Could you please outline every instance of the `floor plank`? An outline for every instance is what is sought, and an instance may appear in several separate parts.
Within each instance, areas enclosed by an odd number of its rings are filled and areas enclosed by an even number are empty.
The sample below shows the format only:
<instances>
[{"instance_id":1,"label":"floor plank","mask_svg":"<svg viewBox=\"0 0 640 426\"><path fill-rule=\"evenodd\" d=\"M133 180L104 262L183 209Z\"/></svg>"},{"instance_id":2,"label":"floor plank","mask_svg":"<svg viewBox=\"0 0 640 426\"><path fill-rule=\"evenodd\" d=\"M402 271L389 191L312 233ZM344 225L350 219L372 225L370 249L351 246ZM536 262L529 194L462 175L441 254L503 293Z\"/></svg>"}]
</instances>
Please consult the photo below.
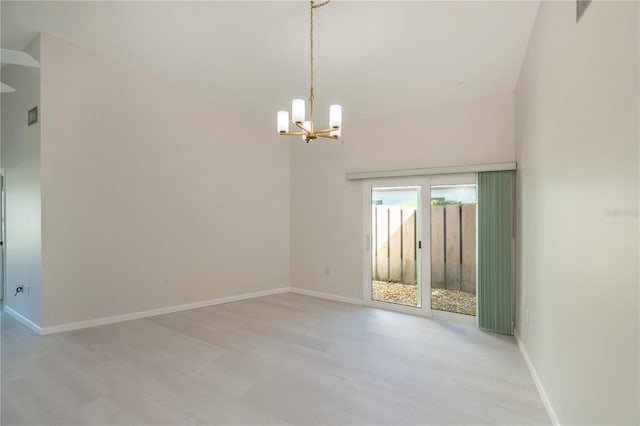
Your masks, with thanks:
<instances>
[{"instance_id":1,"label":"floor plank","mask_svg":"<svg viewBox=\"0 0 640 426\"><path fill-rule=\"evenodd\" d=\"M3 425L36 424L85 425L174 424L218 424L222 425L279 424L358 425L378 424L437 425L450 424L550 424L545 409L513 338L482 331L474 327L287 293L127 322L39 337L7 315L2 315L2 370L1 421Z\"/></svg>"}]
</instances>

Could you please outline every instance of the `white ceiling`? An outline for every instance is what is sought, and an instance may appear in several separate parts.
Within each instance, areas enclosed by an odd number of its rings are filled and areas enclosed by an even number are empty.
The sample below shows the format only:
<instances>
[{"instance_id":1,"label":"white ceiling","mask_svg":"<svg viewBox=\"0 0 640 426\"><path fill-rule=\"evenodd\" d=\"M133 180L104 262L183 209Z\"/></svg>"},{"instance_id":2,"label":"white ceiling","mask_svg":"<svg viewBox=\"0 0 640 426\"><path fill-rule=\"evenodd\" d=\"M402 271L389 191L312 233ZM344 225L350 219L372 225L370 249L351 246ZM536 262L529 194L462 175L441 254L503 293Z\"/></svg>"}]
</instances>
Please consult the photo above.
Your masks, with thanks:
<instances>
[{"instance_id":1,"label":"white ceiling","mask_svg":"<svg viewBox=\"0 0 640 426\"><path fill-rule=\"evenodd\" d=\"M61 2L1 2L1 48L22 49L41 31L61 37L118 61L146 71L187 89L198 92L245 112L255 119L274 121L277 109L290 109L290 100L295 97L307 98L309 88L308 1L280 2L261 1L209 2L103 2L83 1ZM540 1L335 1L315 11L316 108L322 113L332 103L342 103L345 121L385 114L433 104L508 92L514 89ZM327 118L319 113L319 121Z\"/></svg>"}]
</instances>

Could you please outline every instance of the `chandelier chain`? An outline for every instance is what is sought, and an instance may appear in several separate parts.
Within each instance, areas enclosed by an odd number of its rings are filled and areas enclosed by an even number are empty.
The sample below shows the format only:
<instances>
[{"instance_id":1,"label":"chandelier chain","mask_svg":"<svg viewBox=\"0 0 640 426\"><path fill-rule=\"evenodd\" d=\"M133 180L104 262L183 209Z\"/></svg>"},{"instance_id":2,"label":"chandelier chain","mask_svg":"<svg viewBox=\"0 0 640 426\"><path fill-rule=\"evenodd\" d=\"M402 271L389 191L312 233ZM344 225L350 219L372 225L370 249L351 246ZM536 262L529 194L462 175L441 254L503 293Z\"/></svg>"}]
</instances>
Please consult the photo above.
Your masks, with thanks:
<instances>
[{"instance_id":1,"label":"chandelier chain","mask_svg":"<svg viewBox=\"0 0 640 426\"><path fill-rule=\"evenodd\" d=\"M311 1L310 14L310 101L313 101L314 95L314 89L313 85L314 75L314 57L313 50L314 46L313 37L313 17L314 1Z\"/></svg>"},{"instance_id":2,"label":"chandelier chain","mask_svg":"<svg viewBox=\"0 0 640 426\"><path fill-rule=\"evenodd\" d=\"M314 41L313 37L314 23L314 8L321 7L329 3L332 0L326 0L315 5L315 1L311 0L310 3L311 4L310 11L310 95L309 99L310 103L310 120L311 132L313 132L313 128L314 124L313 119L313 103L315 98L314 89Z\"/></svg>"},{"instance_id":3,"label":"chandelier chain","mask_svg":"<svg viewBox=\"0 0 640 426\"><path fill-rule=\"evenodd\" d=\"M314 88L313 84L314 78L314 53L313 26L314 22L313 17L313 10L318 7L321 7L329 3L332 0L326 0L318 4L315 4L315 1L312 0L310 10L310 102L313 102L314 96Z\"/></svg>"},{"instance_id":4,"label":"chandelier chain","mask_svg":"<svg viewBox=\"0 0 640 426\"><path fill-rule=\"evenodd\" d=\"M313 35L313 18L314 2L315 1L311 0L310 15L310 95L309 99L310 103L310 120L311 130L313 133L313 113L314 91L314 87L313 83L314 79L314 56L313 52L314 48Z\"/></svg>"}]
</instances>

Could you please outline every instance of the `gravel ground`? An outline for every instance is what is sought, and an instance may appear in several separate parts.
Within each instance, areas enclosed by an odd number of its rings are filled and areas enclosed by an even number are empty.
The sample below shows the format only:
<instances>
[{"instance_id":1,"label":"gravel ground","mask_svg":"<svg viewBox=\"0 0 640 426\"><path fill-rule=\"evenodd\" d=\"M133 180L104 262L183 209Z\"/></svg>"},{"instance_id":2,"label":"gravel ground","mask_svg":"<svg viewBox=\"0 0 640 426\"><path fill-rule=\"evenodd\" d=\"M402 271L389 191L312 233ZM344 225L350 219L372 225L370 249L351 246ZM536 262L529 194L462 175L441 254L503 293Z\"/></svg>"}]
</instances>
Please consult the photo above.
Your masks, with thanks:
<instances>
[{"instance_id":1,"label":"gravel ground","mask_svg":"<svg viewBox=\"0 0 640 426\"><path fill-rule=\"evenodd\" d=\"M476 298L474 294L467 292L438 288L432 289L432 309L454 312L470 315L476 315ZM417 286L413 285L380 281L373 281L373 299L386 302L413 306L417 306Z\"/></svg>"},{"instance_id":2,"label":"gravel ground","mask_svg":"<svg viewBox=\"0 0 640 426\"><path fill-rule=\"evenodd\" d=\"M476 298L475 294L457 290L444 289L440 288L432 289L432 308L434 309L476 316Z\"/></svg>"}]
</instances>

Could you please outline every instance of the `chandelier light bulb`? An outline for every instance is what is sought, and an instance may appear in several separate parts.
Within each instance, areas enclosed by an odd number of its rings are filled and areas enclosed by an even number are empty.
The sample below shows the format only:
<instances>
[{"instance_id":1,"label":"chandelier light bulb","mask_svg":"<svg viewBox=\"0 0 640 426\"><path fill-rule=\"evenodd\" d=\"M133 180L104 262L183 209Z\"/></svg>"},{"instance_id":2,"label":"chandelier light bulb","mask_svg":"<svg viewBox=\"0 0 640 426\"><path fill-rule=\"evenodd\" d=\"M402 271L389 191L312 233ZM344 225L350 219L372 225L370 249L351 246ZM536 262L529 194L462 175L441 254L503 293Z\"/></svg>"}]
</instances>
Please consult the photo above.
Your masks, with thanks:
<instances>
[{"instance_id":1,"label":"chandelier light bulb","mask_svg":"<svg viewBox=\"0 0 640 426\"><path fill-rule=\"evenodd\" d=\"M293 123L305 121L305 101L302 99L294 99L292 102L292 121Z\"/></svg>"},{"instance_id":2,"label":"chandelier light bulb","mask_svg":"<svg viewBox=\"0 0 640 426\"><path fill-rule=\"evenodd\" d=\"M302 124L302 126L305 130L306 132L310 132L311 130L311 122L309 121L304 121ZM305 135L302 136L302 140L308 142L306 133Z\"/></svg>"},{"instance_id":3,"label":"chandelier light bulb","mask_svg":"<svg viewBox=\"0 0 640 426\"><path fill-rule=\"evenodd\" d=\"M340 137L340 130L342 126L342 109L341 105L330 105L330 117L329 121L330 123L330 127L333 128L338 127L338 130L332 130L330 133L331 136L335 136Z\"/></svg>"},{"instance_id":4,"label":"chandelier light bulb","mask_svg":"<svg viewBox=\"0 0 640 426\"><path fill-rule=\"evenodd\" d=\"M277 116L277 129L279 133L282 132L289 132L289 112L287 111L278 111Z\"/></svg>"}]
</instances>

